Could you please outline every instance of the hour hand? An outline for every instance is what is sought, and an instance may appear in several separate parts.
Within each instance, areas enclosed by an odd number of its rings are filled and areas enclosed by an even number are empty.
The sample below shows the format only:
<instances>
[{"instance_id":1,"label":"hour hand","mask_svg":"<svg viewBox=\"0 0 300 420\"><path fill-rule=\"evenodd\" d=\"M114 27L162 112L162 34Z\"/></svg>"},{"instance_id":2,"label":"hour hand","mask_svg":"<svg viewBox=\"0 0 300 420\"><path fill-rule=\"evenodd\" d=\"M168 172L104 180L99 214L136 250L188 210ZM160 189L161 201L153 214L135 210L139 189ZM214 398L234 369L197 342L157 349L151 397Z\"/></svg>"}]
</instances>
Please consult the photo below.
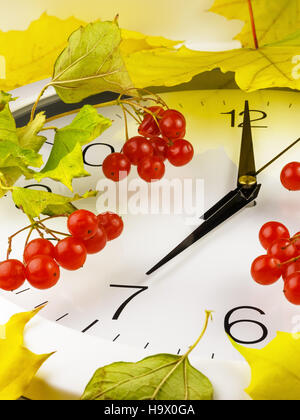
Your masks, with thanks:
<instances>
[{"instance_id":1,"label":"hour hand","mask_svg":"<svg viewBox=\"0 0 300 420\"><path fill-rule=\"evenodd\" d=\"M256 173L256 169L251 125L249 105L249 101L245 101L244 116L242 138L240 154L240 158L238 172L237 189L230 192L218 202L202 216L202 220L207 220L211 217L221 208L232 198L236 195L238 189L243 188L251 188L257 184Z\"/></svg>"},{"instance_id":2,"label":"hour hand","mask_svg":"<svg viewBox=\"0 0 300 420\"><path fill-rule=\"evenodd\" d=\"M251 187L257 183L256 174L256 169L253 142L251 124L249 105L248 100L245 103L243 129L240 156L238 175L238 187Z\"/></svg>"},{"instance_id":3,"label":"hour hand","mask_svg":"<svg viewBox=\"0 0 300 420\"><path fill-rule=\"evenodd\" d=\"M190 235L172 251L149 271L147 272L147 276L153 273L173 259L202 238L221 224L248 205L257 198L261 187L261 185L256 185L250 190L237 189L233 197L232 197L217 211L206 221L200 226Z\"/></svg>"}]
</instances>

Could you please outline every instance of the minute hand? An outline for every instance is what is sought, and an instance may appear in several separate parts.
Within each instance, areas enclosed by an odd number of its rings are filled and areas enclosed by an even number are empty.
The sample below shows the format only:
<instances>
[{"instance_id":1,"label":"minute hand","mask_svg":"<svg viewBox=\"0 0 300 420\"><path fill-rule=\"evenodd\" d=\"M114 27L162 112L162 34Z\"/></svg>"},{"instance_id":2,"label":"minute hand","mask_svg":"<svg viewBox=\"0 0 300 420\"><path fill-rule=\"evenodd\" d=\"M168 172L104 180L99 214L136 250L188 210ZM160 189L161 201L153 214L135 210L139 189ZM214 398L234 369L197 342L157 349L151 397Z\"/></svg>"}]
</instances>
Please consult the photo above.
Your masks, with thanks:
<instances>
[{"instance_id":1,"label":"minute hand","mask_svg":"<svg viewBox=\"0 0 300 420\"><path fill-rule=\"evenodd\" d=\"M180 244L147 273L148 276L183 252L221 224L237 213L256 199L260 191L261 185L256 185L249 194L249 190L245 191L241 189L236 190L236 194L221 208L217 212L200 226Z\"/></svg>"}]
</instances>

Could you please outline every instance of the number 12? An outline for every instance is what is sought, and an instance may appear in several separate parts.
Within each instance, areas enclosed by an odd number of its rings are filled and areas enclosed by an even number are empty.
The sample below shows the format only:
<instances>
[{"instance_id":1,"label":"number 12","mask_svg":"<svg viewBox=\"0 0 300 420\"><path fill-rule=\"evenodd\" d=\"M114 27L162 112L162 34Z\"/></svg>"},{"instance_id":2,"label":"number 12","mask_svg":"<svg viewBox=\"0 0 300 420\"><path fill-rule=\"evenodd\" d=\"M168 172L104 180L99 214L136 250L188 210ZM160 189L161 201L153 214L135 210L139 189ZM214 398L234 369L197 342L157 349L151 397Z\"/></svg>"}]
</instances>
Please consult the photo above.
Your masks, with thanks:
<instances>
[{"instance_id":1,"label":"number 12","mask_svg":"<svg viewBox=\"0 0 300 420\"><path fill-rule=\"evenodd\" d=\"M236 127L236 114L237 114L236 110L232 110L232 111L224 113L221 113L221 115L231 115L231 127L234 128ZM252 119L251 122L259 121L267 118L267 116L266 112L258 110L251 110L250 113L256 113L261 114L261 117L255 118L257 119ZM251 127L254 128L269 128L266 126L259 126L255 125ZM243 127L243 122L239 124L238 127L241 128ZM245 112L241 112L240 114L239 112L239 116L243 116Z\"/></svg>"}]
</instances>

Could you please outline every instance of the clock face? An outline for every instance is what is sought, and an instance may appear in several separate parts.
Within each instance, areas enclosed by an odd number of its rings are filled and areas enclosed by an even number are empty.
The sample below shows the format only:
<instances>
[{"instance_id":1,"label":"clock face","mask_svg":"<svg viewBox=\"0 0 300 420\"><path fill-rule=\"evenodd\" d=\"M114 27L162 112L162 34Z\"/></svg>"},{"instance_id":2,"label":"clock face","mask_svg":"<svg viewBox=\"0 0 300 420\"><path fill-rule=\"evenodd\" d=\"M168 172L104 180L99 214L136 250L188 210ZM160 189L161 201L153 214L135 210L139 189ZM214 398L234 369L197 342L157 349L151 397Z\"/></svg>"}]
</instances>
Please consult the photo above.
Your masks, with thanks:
<instances>
[{"instance_id":1,"label":"clock face","mask_svg":"<svg viewBox=\"0 0 300 420\"><path fill-rule=\"evenodd\" d=\"M258 241L259 228L267 221L275 220L287 224L292 234L299 232L299 193L290 193L282 188L279 177L283 165L297 159L297 149L292 150L258 176L262 188L255 207L246 208L152 275L146 276L146 272L169 252L201 223L200 219L195 223L195 213L192 222L187 210L198 185L197 212L198 216L236 186L245 100L249 100L257 169L261 167L299 137L298 113L300 102L300 95L292 92L266 91L247 95L238 90L175 92L161 95L170 107L181 110L187 118L188 130L186 138L194 144L196 152L193 162L186 167L176 168L167 164L166 181L176 181L183 189L181 208L175 205L176 196L171 194L166 208L161 203L151 212L153 197L147 190L141 193L143 198L149 195L148 204L142 206L136 181L137 177L135 168L128 179L119 186L129 192L118 199L125 225L124 233L119 239L109 244L101 254L90 256L84 268L76 272L63 271L59 285L48 291L38 291L27 284L13 293L1 292L2 297L28 310L49 302L40 315L60 325L119 344L126 344L151 353L165 352L183 354L194 341L202 327L206 310L214 310L214 320L197 351L202 358L228 360L240 358L229 342L226 333L245 345L257 347L265 346L275 335L278 330L297 331L300 310L283 299L283 283L264 288L254 283L250 275L250 267L254 258L265 253ZM86 169L92 177L74 181L74 191L81 193L98 187L102 192L97 201L97 213L114 209L105 207L106 188L115 187L115 184L103 183L102 162L109 153L121 150L124 143L124 123L119 107L100 109L103 115L115 121L112 127L84 149ZM2 217L1 230L1 259L5 258L8 237L27 223L25 216L16 210L10 199L4 198L0 203ZM19 181L18 186L45 189L59 194L72 195L66 188L50 180L45 180L39 186L23 179ZM24 238L20 237L14 242L13 258L22 258ZM73 115L51 121L50 126L63 127L72 121ZM50 152L53 137L51 133L41 152L46 160ZM95 198L78 204L95 212ZM56 230L65 230L65 221L55 220ZM136 135L137 129L134 120L129 127L131 136Z\"/></svg>"}]
</instances>

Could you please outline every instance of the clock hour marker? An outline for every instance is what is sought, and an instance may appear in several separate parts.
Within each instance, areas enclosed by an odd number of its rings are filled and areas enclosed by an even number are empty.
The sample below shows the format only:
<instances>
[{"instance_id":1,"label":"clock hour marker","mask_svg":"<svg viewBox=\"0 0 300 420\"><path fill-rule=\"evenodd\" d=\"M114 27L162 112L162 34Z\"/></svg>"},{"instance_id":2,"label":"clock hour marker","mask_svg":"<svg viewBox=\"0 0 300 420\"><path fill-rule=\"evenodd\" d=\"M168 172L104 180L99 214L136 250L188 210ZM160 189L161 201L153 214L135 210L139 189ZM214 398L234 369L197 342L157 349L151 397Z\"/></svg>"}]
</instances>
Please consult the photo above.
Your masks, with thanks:
<instances>
[{"instance_id":1,"label":"clock hour marker","mask_svg":"<svg viewBox=\"0 0 300 420\"><path fill-rule=\"evenodd\" d=\"M49 302L47 301L45 302L44 302L36 306L34 309L36 309L47 304Z\"/></svg>"},{"instance_id":2,"label":"clock hour marker","mask_svg":"<svg viewBox=\"0 0 300 420\"><path fill-rule=\"evenodd\" d=\"M113 341L114 343L120 336L120 334L118 334Z\"/></svg>"},{"instance_id":3,"label":"clock hour marker","mask_svg":"<svg viewBox=\"0 0 300 420\"><path fill-rule=\"evenodd\" d=\"M30 288L26 288L28 289L25 289L16 293L16 295L18 295L30 290Z\"/></svg>"},{"instance_id":4,"label":"clock hour marker","mask_svg":"<svg viewBox=\"0 0 300 420\"><path fill-rule=\"evenodd\" d=\"M179 349L177 353L177 355L180 355L181 351L181 349Z\"/></svg>"},{"instance_id":5,"label":"clock hour marker","mask_svg":"<svg viewBox=\"0 0 300 420\"><path fill-rule=\"evenodd\" d=\"M56 322L58 322L67 317L69 314L68 313L64 315L57 319Z\"/></svg>"},{"instance_id":6,"label":"clock hour marker","mask_svg":"<svg viewBox=\"0 0 300 420\"><path fill-rule=\"evenodd\" d=\"M87 327L83 330L82 329L82 333L84 333L88 331L89 330L99 322L99 320L96 320Z\"/></svg>"},{"instance_id":7,"label":"clock hour marker","mask_svg":"<svg viewBox=\"0 0 300 420\"><path fill-rule=\"evenodd\" d=\"M150 343L149 342L145 345L144 349L147 349Z\"/></svg>"}]
</instances>

